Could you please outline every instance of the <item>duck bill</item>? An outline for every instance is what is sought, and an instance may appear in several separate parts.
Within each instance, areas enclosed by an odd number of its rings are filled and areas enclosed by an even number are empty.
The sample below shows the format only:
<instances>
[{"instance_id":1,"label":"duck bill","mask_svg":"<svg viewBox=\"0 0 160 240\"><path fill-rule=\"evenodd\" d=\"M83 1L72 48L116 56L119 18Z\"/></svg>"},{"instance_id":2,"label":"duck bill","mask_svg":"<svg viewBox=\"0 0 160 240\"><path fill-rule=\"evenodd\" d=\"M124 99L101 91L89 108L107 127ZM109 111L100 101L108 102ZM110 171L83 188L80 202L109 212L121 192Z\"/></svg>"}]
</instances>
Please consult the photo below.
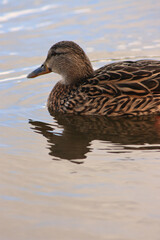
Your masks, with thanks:
<instances>
[{"instance_id":1,"label":"duck bill","mask_svg":"<svg viewBox=\"0 0 160 240\"><path fill-rule=\"evenodd\" d=\"M52 72L46 67L48 66L43 65L42 66L38 68L32 72L26 77L29 78L34 78L38 76L46 74Z\"/></svg>"}]
</instances>

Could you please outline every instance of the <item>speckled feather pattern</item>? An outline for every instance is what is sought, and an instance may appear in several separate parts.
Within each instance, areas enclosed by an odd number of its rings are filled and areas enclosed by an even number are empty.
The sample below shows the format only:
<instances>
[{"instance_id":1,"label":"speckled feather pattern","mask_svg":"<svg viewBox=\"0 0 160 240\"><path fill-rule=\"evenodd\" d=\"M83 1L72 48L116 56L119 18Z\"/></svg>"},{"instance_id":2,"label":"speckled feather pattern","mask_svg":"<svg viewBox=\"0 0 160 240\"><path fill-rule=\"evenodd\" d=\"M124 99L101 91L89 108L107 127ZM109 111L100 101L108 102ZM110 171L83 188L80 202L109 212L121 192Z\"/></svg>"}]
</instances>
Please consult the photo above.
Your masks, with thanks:
<instances>
[{"instance_id":1,"label":"speckled feather pattern","mask_svg":"<svg viewBox=\"0 0 160 240\"><path fill-rule=\"evenodd\" d=\"M85 79L83 79L78 83L70 85L65 85L60 82L57 83L51 92L48 99L48 108L50 113L55 112L88 115L105 115L110 116L133 115L145 115L160 112L160 61L150 60L140 60L138 61L126 61L109 64L95 71L92 77Z\"/></svg>"}]
</instances>

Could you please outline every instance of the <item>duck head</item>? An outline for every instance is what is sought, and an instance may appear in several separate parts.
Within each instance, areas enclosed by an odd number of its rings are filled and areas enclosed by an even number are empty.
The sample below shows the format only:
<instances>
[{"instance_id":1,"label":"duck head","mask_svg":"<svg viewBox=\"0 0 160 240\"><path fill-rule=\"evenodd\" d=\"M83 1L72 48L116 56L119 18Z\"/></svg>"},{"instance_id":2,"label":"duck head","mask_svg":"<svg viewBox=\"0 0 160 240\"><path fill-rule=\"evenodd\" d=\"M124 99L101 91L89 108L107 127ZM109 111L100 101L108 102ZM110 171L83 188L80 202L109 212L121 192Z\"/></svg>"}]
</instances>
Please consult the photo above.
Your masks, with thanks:
<instances>
[{"instance_id":1,"label":"duck head","mask_svg":"<svg viewBox=\"0 0 160 240\"><path fill-rule=\"evenodd\" d=\"M93 76L94 71L92 67L91 63L89 59L81 47L77 44L71 41L62 41L60 42L59 42L54 45L49 49L47 57L44 63L38 68L32 72L26 77L31 78L32 78L45 74L52 72L53 72L57 73L61 75L63 80L62 82L67 85L75 83L83 79Z\"/></svg>"}]
</instances>

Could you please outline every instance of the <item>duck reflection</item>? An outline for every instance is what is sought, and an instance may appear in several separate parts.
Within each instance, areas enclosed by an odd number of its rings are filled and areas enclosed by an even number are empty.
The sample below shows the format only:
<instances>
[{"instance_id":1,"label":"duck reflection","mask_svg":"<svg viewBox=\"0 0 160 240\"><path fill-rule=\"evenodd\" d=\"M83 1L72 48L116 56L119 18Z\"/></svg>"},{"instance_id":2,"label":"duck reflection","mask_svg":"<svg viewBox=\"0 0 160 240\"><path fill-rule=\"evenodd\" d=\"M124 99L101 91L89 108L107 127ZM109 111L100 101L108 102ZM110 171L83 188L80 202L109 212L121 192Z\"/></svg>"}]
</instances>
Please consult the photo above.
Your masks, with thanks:
<instances>
[{"instance_id":1,"label":"duck reflection","mask_svg":"<svg viewBox=\"0 0 160 240\"><path fill-rule=\"evenodd\" d=\"M49 153L55 160L60 159L66 159L76 163L82 163L90 149L91 141L96 140L105 141L113 143L118 143L122 145L124 149L133 149L137 146L142 149L143 148L147 149L158 148L160 149L160 117L156 116L145 117L137 118L108 118L104 116L79 116L55 114L53 117L54 119L54 124L49 124L44 122L29 120L29 122L32 126L31 127L35 132L43 135L47 139L48 145ZM147 143L150 145L143 145ZM80 159L83 161L77 160L75 159ZM155 144L159 144L156 147Z\"/></svg>"}]
</instances>

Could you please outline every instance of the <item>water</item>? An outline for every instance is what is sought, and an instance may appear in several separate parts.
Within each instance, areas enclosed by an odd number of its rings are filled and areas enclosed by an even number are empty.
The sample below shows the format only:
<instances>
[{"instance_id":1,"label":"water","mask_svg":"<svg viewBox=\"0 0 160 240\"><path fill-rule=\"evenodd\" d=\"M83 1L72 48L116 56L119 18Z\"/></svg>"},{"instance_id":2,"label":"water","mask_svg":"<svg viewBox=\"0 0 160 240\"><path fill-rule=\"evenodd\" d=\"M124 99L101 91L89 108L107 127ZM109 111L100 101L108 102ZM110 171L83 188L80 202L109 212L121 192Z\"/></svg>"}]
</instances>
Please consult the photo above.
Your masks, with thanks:
<instances>
[{"instance_id":1,"label":"water","mask_svg":"<svg viewBox=\"0 0 160 240\"><path fill-rule=\"evenodd\" d=\"M160 2L147 0L135 1L120 0L110 1L71 1L30 0L18 2L14 0L1 0L0 6L0 133L0 232L0 240L39 239L74 239L79 240L83 239L132 240L142 239L149 240L159 240L160 230L160 117L152 117L125 119L108 119L104 117L62 116L58 115L50 116L45 106L46 100L53 86L59 79L58 75L52 74L34 79L26 79L26 75L43 62L47 52L51 45L60 40L73 40L82 46L92 61L94 69L116 60L149 58L160 59Z\"/></svg>"}]
</instances>

